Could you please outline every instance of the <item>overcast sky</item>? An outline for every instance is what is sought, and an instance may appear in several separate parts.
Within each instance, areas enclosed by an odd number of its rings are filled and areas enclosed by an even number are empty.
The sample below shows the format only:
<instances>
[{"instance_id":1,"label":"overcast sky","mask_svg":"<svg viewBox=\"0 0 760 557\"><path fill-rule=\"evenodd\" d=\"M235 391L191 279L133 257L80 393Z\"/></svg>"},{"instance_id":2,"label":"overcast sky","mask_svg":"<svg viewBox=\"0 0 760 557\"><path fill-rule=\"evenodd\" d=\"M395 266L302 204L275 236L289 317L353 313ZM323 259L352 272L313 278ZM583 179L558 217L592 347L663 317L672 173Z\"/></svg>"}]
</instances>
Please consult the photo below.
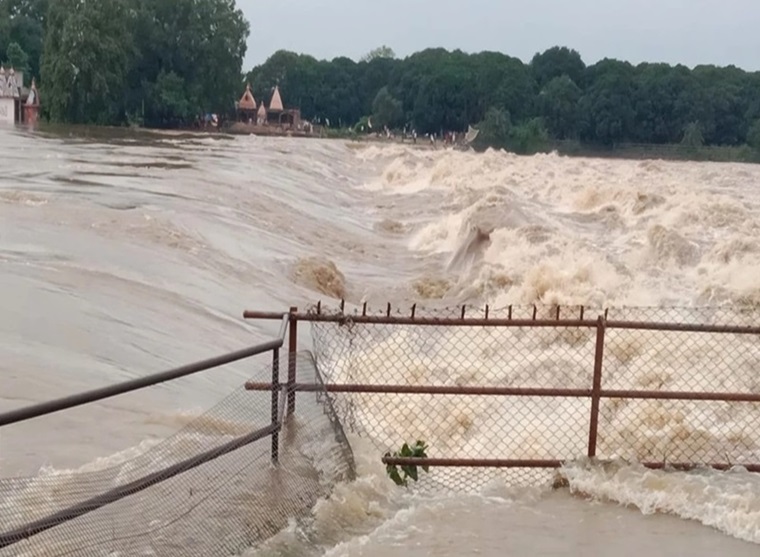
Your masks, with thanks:
<instances>
[{"instance_id":1,"label":"overcast sky","mask_svg":"<svg viewBox=\"0 0 760 557\"><path fill-rule=\"evenodd\" d=\"M495 49L529 62L533 54L557 44L577 49L588 65L607 56L638 63L643 61L681 63L691 66L706 63L721 65L733 64L748 70L760 70L760 0L386 0L236 0L252 25L244 70L264 61L279 48L329 59L342 55L357 59L370 50L383 44L390 46L400 58L429 47L459 48L467 52Z\"/></svg>"}]
</instances>

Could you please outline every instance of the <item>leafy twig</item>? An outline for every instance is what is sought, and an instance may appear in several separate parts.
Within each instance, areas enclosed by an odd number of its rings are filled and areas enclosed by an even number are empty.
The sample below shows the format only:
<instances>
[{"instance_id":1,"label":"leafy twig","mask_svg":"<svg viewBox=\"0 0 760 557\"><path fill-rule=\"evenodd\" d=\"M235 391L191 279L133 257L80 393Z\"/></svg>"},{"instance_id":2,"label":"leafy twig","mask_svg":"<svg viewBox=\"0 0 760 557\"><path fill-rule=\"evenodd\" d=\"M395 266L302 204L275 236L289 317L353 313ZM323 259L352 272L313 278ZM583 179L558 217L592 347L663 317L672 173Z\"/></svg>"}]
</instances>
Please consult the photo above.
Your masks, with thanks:
<instances>
[{"instance_id":1,"label":"leafy twig","mask_svg":"<svg viewBox=\"0 0 760 557\"><path fill-rule=\"evenodd\" d=\"M394 464L386 464L386 471L389 477L399 486L408 486L408 478L412 478L415 482L418 481L418 474L417 465L400 465L400 471L398 466ZM385 454L385 457L390 457L397 458L401 457L414 458L427 458L426 450L428 448L424 441L418 440L411 447L405 442L400 451L397 451L392 454L389 452ZM428 473L430 468L426 465L420 466L424 472Z\"/></svg>"}]
</instances>

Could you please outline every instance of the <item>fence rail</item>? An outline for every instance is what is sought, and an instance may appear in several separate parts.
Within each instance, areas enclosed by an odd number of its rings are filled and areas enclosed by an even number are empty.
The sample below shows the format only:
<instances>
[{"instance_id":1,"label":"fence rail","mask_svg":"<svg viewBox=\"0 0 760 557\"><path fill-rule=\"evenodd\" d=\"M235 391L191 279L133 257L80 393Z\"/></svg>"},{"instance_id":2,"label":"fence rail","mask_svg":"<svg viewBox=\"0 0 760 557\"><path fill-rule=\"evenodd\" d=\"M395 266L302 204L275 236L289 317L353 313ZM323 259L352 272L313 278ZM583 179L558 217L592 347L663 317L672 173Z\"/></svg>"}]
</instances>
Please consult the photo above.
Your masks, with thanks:
<instances>
[{"instance_id":1,"label":"fence rail","mask_svg":"<svg viewBox=\"0 0 760 557\"><path fill-rule=\"evenodd\" d=\"M636 460L647 467L686 470L703 465L725 471L737 463L752 472L760 472L760 349L756 316L741 315L743 324L675 319L614 319L608 310L583 308L508 308L498 311L465 307L442 310L431 316L413 306L402 315L388 304L380 314L368 314L366 304L350 315L342 302L337 312L323 311L320 304L303 313L293 306L286 312L244 311L244 318L281 321L278 337L258 345L152 375L0 414L0 428L184 377L261 354L272 354L271 379L246 382L247 391L271 392L269 424L188 458L1 534L0 550L146 489L267 437L271 437L270 461L278 465L281 451L279 436L286 417L295 413L297 392L326 396L332 417L373 437L378 447L403 442L423 424L432 432L439 420L446 428L432 447L440 453L421 459L384 456L383 463L425 465L433 468L554 469L582 456L593 458L637 442L638 427L650 428L650 437L676 443L695 441L693 451L679 450L670 458L654 459L650 438L637 449L647 456ZM298 322L311 323L315 339L315 376L298 382ZM551 437L538 455L488 445L532 424L547 431L524 431L526 441L541 441L539 433ZM670 419L659 405L637 409L636 404L722 404L728 407L702 414L672 408L677 430L670 437L662 434ZM467 443L475 428L470 413L491 421L479 453ZM280 382L280 352L288 335L287 380ZM665 368L676 365L695 370L676 381L668 378ZM710 435L707 420L718 420L723 433ZM727 342L699 343L691 335L704 339L716 334ZM510 413L508 423L500 423L493 413L506 409ZM613 431L610 424L632 418L632 423ZM578 418L571 431L563 431L562 422ZM686 430L685 422L692 418L702 426ZM551 405L569 404L564 415ZM654 352L642 357L645 344ZM716 365L711 373L699 368ZM389 407L378 401L392 399ZM500 397L511 403L499 406ZM445 435L458 439L458 446Z\"/></svg>"},{"instance_id":2,"label":"fence rail","mask_svg":"<svg viewBox=\"0 0 760 557\"><path fill-rule=\"evenodd\" d=\"M152 486L186 472L266 437L271 437L271 461L277 464L279 455L279 435L285 419L284 399L288 398L288 413L295 411L294 393L287 394L287 386L279 385L279 351L284 344L285 336L291 322L291 314L281 313L278 319L282 322L277 337L264 343L155 374L25 407L0 414L0 427L8 426L170 381L195 374L258 355L272 352L272 377L267 390L271 392L271 421L269 425L237 438L224 444L96 496L10 531L0 533L0 549L13 545L21 541L142 491ZM289 369L295 370L296 351L292 349L289 354ZM291 330L290 347L295 347L295 326ZM284 396L280 397L281 390Z\"/></svg>"},{"instance_id":3,"label":"fence rail","mask_svg":"<svg viewBox=\"0 0 760 557\"><path fill-rule=\"evenodd\" d=\"M584 388L489 385L458 382L454 385L441 385L423 381L403 383L384 382L382 377L359 374L365 381L348 380L357 378L326 373L326 385L313 385L291 381L284 386L291 393L322 390L339 395L427 395L449 397L513 397L531 399L588 399L586 457L596 458L600 439L600 420L603 402L630 404L640 401L656 402L745 403L760 404L760 382L749 392L727 389L706 390L668 389L661 385L657 388L617 388L605 385L606 347L621 339L608 339L609 332L620 334L650 334L737 335L749 338L760 335L760 327L752 325L621 319L609 318L609 310L599 310L593 319L588 318L594 311L587 308L522 308L521 314L511 306L500 312L494 312L487 306L482 310L470 308L447 309L435 316L421 315L415 306L402 314L388 305L382 313L369 314L366 304L352 314L345 312L345 304L341 303L339 311L325 312L319 304L307 312L299 313L291 307L290 319L332 328L322 332L321 344L345 344L326 351L345 352L341 357L350 362L366 352L376 357L395 360L382 368L395 374L411 359L408 346L395 346L390 355L374 353L371 344L387 343L394 327L411 331L417 328L512 330L547 329L595 332L586 344L593 345L593 357L587 360L591 384ZM424 464L433 467L484 467L559 468L567 458L474 458L470 455L446 455L425 459ZM647 468L670 468L684 470L703 465L723 470L733 467L731 460L739 461L748 471L760 472L760 459L749 461L728 453L721 456L725 462L711 460L677 461L660 460L656 461L639 460ZM458 352L443 344L437 346L448 354L453 362L460 355L463 359L450 365L466 367L467 353L478 347L474 343ZM244 317L248 319L275 319L281 314L246 310ZM385 464L423 464L421 460L387 456L382 459ZM248 382L245 389L261 392L272 388L268 383ZM361 403L348 401L344 418L352 418ZM379 431L377 424L365 424L365 429ZM760 348L755 362L760 373ZM751 447L759 458L760 445ZM418 420L434 419L420 414ZM381 328L384 333L367 332ZM524 415L523 420L530 421L531 415ZM394 442L403 443L406 439L398 438ZM583 455L573 454L569 458L577 458ZM760 406L756 407L760 419ZM759 348L755 345L746 350Z\"/></svg>"}]
</instances>

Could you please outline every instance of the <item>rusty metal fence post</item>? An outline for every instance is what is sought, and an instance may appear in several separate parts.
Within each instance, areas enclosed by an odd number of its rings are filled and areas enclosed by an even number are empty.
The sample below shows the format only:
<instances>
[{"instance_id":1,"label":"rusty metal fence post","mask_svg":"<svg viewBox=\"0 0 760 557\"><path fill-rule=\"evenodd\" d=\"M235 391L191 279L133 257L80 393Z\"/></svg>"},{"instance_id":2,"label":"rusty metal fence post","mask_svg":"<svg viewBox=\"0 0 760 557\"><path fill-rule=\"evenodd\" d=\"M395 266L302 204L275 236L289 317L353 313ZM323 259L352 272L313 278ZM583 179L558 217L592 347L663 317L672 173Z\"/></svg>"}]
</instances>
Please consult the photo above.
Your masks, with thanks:
<instances>
[{"instance_id":1,"label":"rusty metal fence post","mask_svg":"<svg viewBox=\"0 0 760 557\"><path fill-rule=\"evenodd\" d=\"M296 393L294 388L296 381L297 334L297 326L298 322L297 317L298 307L290 307L289 318L289 337L288 360L287 398L287 412L289 416L295 412Z\"/></svg>"},{"instance_id":2,"label":"rusty metal fence post","mask_svg":"<svg viewBox=\"0 0 760 557\"><path fill-rule=\"evenodd\" d=\"M279 391L279 349L274 349L273 352L271 392L271 422L272 426L278 426L273 431L271 438L271 460L273 464L277 464L279 456L279 425L278 421Z\"/></svg>"},{"instance_id":3,"label":"rusty metal fence post","mask_svg":"<svg viewBox=\"0 0 760 557\"><path fill-rule=\"evenodd\" d=\"M599 411L602 387L602 374L603 366L606 320L605 316L599 316L597 322L597 328L593 377L591 399L591 405L589 425L588 457L595 457L597 444Z\"/></svg>"}]
</instances>

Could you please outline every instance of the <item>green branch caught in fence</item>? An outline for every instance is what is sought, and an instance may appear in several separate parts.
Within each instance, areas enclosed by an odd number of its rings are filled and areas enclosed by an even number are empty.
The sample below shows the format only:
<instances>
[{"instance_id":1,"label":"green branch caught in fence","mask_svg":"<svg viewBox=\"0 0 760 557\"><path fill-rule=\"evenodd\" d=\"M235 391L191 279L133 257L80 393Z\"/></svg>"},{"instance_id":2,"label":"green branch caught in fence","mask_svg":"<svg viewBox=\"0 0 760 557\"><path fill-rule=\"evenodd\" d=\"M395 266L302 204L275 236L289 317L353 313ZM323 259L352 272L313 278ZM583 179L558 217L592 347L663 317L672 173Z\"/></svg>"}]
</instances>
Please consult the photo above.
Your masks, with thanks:
<instances>
[{"instance_id":1,"label":"green branch caught in fence","mask_svg":"<svg viewBox=\"0 0 760 557\"><path fill-rule=\"evenodd\" d=\"M389 477L399 486L408 486L408 478L412 478L415 482L418 481L418 471L416 465L406 465L398 466L394 464L386 464L386 471ZM397 451L392 454L388 451L385 455L386 458L392 457L393 458L405 457L418 458L427 458L426 449L428 448L424 441L417 440L415 444L410 447L408 443L404 443L400 451ZM429 467L425 465L420 466L425 473L429 472Z\"/></svg>"}]
</instances>

